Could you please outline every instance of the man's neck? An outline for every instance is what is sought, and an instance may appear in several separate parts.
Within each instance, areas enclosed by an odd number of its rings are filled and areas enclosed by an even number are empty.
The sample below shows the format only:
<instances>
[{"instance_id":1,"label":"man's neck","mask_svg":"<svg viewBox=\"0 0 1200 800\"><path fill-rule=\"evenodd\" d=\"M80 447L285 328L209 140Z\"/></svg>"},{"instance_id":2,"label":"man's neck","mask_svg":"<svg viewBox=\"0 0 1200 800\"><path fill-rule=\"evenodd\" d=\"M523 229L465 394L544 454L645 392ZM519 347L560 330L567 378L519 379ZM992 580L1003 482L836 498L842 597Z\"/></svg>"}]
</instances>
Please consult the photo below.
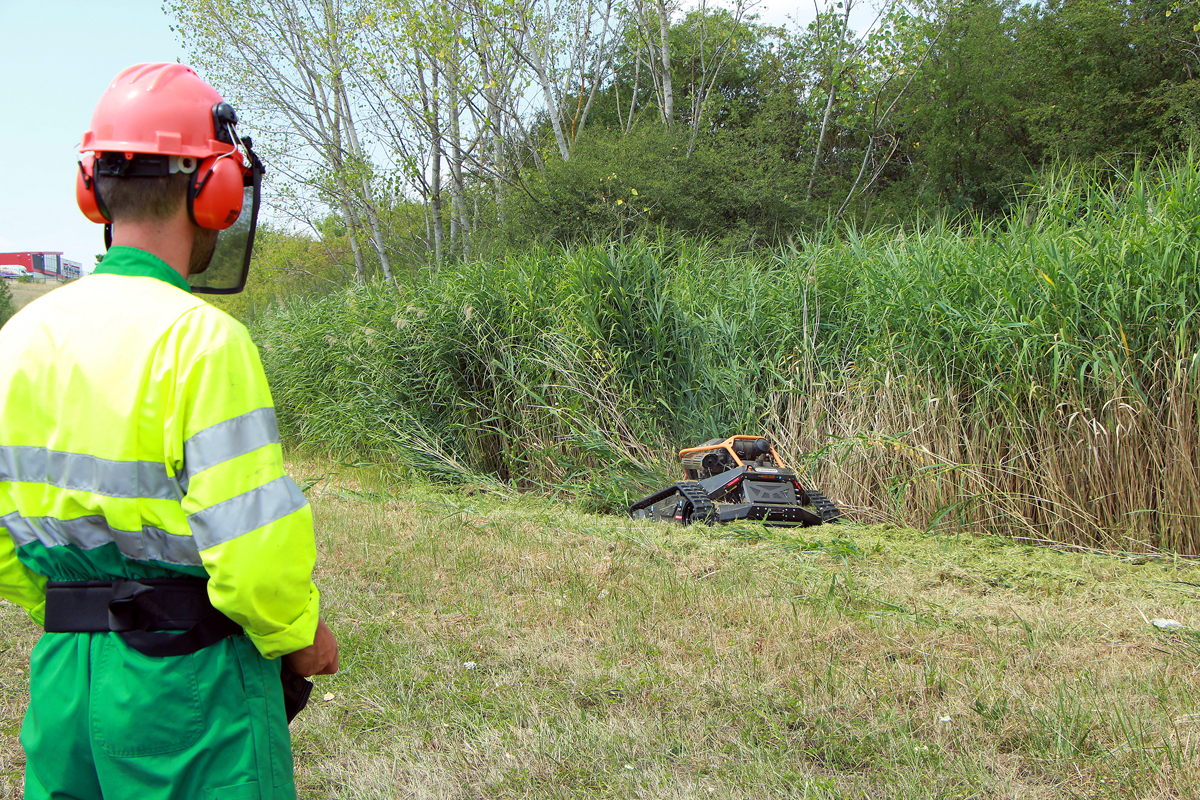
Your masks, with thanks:
<instances>
[{"instance_id":1,"label":"man's neck","mask_svg":"<svg viewBox=\"0 0 1200 800\"><path fill-rule=\"evenodd\" d=\"M114 223L112 233L112 246L125 246L140 249L158 257L187 280L189 270L189 261L194 238L194 228L184 211L182 215L177 214L168 220L153 220L123 221Z\"/></svg>"}]
</instances>

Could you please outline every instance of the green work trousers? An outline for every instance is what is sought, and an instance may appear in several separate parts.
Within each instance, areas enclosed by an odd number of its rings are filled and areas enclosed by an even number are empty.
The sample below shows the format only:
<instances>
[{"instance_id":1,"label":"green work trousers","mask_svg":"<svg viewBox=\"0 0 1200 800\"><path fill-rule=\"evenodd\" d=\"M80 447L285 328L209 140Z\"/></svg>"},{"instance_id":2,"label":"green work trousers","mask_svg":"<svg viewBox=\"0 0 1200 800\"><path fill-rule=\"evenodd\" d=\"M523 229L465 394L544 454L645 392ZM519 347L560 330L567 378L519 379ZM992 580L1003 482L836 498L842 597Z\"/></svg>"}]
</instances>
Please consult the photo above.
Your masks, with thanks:
<instances>
[{"instance_id":1,"label":"green work trousers","mask_svg":"<svg viewBox=\"0 0 1200 800\"><path fill-rule=\"evenodd\" d=\"M30 674L30 703L20 735L26 755L25 800L295 800L291 751L279 677L280 661L264 659L245 635L234 636L188 656L150 657L129 648L116 633L45 633L32 651Z\"/></svg>"}]
</instances>

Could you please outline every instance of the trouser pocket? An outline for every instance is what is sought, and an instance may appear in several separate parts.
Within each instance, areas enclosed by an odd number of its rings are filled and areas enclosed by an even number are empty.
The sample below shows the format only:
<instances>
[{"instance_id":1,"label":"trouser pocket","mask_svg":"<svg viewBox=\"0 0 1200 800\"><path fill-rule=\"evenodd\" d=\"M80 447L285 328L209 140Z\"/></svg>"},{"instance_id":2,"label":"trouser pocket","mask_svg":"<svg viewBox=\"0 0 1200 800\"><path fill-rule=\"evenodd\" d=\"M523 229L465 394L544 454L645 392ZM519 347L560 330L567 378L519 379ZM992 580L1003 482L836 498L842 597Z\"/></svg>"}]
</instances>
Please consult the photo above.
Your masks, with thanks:
<instances>
[{"instance_id":1,"label":"trouser pocket","mask_svg":"<svg viewBox=\"0 0 1200 800\"><path fill-rule=\"evenodd\" d=\"M125 645L116 633L98 634L106 639L101 646L97 667L93 670L90 691L90 719L93 737L108 756L119 758L169 754L185 750L196 743L204 729L194 655L163 657L147 656Z\"/></svg>"}]
</instances>

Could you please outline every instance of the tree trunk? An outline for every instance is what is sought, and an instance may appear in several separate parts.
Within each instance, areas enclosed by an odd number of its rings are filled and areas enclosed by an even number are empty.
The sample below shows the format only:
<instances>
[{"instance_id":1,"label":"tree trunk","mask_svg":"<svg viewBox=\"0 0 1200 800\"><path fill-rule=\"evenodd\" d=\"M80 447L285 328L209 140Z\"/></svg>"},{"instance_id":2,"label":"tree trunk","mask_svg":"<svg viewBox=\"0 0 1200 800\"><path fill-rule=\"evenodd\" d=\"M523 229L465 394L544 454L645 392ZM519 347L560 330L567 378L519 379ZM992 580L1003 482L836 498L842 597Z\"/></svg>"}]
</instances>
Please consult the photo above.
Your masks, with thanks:
<instances>
[{"instance_id":1,"label":"tree trunk","mask_svg":"<svg viewBox=\"0 0 1200 800\"><path fill-rule=\"evenodd\" d=\"M845 11L834 54L834 58L830 72L830 89L821 124L812 170L806 192L805 202L811 201L813 188L823 152L826 134L842 71L841 58L842 47L848 28L848 20L853 4L853 0L845 0Z\"/></svg>"},{"instance_id":2,"label":"tree trunk","mask_svg":"<svg viewBox=\"0 0 1200 800\"><path fill-rule=\"evenodd\" d=\"M613 0L606 0L606 4L603 19L603 26L592 64L592 79L587 101L578 120L573 138L577 137L584 129L588 116L596 98L601 81L601 65L606 54L605 47L613 4ZM585 76L581 76L581 94L584 87L583 82Z\"/></svg>"},{"instance_id":3,"label":"tree trunk","mask_svg":"<svg viewBox=\"0 0 1200 800\"><path fill-rule=\"evenodd\" d=\"M657 6L659 17L660 54L662 73L663 121L669 128L673 122L674 104L669 35L670 15L666 0L657 0Z\"/></svg>"},{"instance_id":4,"label":"tree trunk","mask_svg":"<svg viewBox=\"0 0 1200 800\"><path fill-rule=\"evenodd\" d=\"M459 82L460 76L457 59L459 54L457 44L460 33L456 29L455 45L452 51L448 74L450 109L450 138L451 150L449 160L449 168L451 181L452 219L451 245L456 255L465 258L468 248L469 222L467 218L463 172L463 157L459 114L460 99Z\"/></svg>"},{"instance_id":5,"label":"tree trunk","mask_svg":"<svg viewBox=\"0 0 1200 800\"><path fill-rule=\"evenodd\" d=\"M443 262L445 236L442 215L441 180L442 139L440 129L439 73L436 59L430 59L429 81L426 80L423 60L418 53L414 53L416 73L419 85L430 150L430 170L428 183L427 200L433 232L434 250L434 266L431 272L436 272Z\"/></svg>"},{"instance_id":6,"label":"tree trunk","mask_svg":"<svg viewBox=\"0 0 1200 800\"><path fill-rule=\"evenodd\" d=\"M561 116L561 107L554 95L554 88L545 69L543 58L535 47L531 47L529 57L543 94L555 138L562 160L567 161L570 157L570 149L562 127Z\"/></svg>"},{"instance_id":7,"label":"tree trunk","mask_svg":"<svg viewBox=\"0 0 1200 800\"><path fill-rule=\"evenodd\" d=\"M367 174L368 160L360 144L353 119L350 114L349 101L339 74L338 79L338 102L341 107L341 112L350 146L350 151L354 159L361 195L364 214L369 228L371 241L379 259L381 268L387 281L394 286L395 280L387 253L377 209L375 205L372 188Z\"/></svg>"},{"instance_id":8,"label":"tree trunk","mask_svg":"<svg viewBox=\"0 0 1200 800\"><path fill-rule=\"evenodd\" d=\"M504 187L506 171L505 160L505 150L502 126L502 116L501 107L498 96L499 89L498 85L487 91L487 98L489 121L491 129L493 169L496 176L494 187L494 201L496 205L497 216L501 228L505 227L505 217L504 204L505 196ZM494 77L487 82L494 83Z\"/></svg>"},{"instance_id":9,"label":"tree trunk","mask_svg":"<svg viewBox=\"0 0 1200 800\"><path fill-rule=\"evenodd\" d=\"M366 282L365 270L359 243L357 237L358 220L347 197L343 195L340 203L347 228L347 233L353 256L355 267L355 279L357 283L362 284Z\"/></svg>"}]
</instances>

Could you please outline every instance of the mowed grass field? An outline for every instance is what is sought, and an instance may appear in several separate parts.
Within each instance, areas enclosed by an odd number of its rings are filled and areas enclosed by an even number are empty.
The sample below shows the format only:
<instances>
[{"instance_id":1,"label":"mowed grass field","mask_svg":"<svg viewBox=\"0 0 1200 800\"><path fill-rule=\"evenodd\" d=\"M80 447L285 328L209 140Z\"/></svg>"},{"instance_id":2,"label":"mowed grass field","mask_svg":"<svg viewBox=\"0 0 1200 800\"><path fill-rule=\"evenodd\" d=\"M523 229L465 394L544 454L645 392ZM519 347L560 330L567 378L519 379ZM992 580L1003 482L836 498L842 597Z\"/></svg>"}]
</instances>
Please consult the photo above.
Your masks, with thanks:
<instances>
[{"instance_id":1,"label":"mowed grass field","mask_svg":"<svg viewBox=\"0 0 1200 800\"><path fill-rule=\"evenodd\" d=\"M1195 624L1200 566L1173 558L1061 552L988 537L931 535L891 526L839 525L796 531L751 526L685 529L582 514L546 500L497 496L470 487L449 493L420 487L386 490L314 462L292 465L312 501L317 522L324 611L341 644L342 671L318 680L312 704L292 726L301 798L409 798L1179 798L1196 796L1200 781L1200 698L1196 697L1200 639L1152 626L1155 617ZM17 608L0 605L0 793L18 798L22 761L16 736L26 699L26 658L38 633Z\"/></svg>"}]
</instances>

